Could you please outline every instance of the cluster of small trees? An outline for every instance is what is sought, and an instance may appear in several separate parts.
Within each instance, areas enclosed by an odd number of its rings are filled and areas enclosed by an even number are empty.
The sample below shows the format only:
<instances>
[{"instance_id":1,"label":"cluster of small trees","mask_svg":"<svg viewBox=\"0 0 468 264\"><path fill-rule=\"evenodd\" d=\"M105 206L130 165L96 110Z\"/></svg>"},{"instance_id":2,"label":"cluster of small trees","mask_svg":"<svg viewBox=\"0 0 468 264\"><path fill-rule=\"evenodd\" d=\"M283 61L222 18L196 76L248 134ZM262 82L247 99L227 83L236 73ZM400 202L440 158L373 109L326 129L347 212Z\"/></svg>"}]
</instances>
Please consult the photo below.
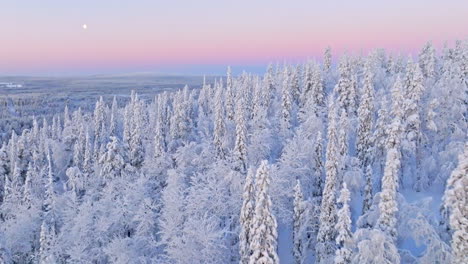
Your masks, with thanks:
<instances>
[{"instance_id":1,"label":"cluster of small trees","mask_svg":"<svg viewBox=\"0 0 468 264\"><path fill-rule=\"evenodd\" d=\"M332 67L331 49L326 50L323 64L308 62L302 65L269 66L264 76L245 74L234 77L228 67L227 77L193 90L186 87L178 92L158 94L153 101L143 101L134 91L125 106L114 97L110 104L100 97L92 113L68 109L50 119L33 118L33 127L13 136L0 147L0 258L5 263L275 263L290 255L278 255L278 248L287 247L295 263L423 263L429 259L434 263L466 263L466 223L467 127L468 48L466 42L457 42L454 48L445 48L438 56L430 43L423 48L417 62L375 51L366 57L346 55L339 59L338 67ZM415 197L442 197L447 182L441 214L407 202ZM425 246L424 252L416 252L400 245L412 240ZM278 238L282 231L285 242L279 243Z\"/></svg>"}]
</instances>

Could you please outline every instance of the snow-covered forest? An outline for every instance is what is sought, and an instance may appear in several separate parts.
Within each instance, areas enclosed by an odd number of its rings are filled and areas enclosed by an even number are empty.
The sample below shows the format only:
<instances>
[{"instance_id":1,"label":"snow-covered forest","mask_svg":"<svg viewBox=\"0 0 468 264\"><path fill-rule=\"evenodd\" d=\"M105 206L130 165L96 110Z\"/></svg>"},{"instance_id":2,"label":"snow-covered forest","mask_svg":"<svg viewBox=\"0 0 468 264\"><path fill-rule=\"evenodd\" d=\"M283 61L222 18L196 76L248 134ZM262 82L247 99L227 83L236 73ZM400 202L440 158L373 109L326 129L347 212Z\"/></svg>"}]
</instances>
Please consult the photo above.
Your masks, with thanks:
<instances>
[{"instance_id":1,"label":"snow-covered forest","mask_svg":"<svg viewBox=\"0 0 468 264\"><path fill-rule=\"evenodd\" d=\"M226 76L196 89L184 88L178 91L156 94L154 100L144 100L133 91L129 102L118 101L108 93L98 99L93 112L65 108L63 112L45 118L35 115L31 129L11 132L11 137L1 145L0 153L0 263L13 263L240 263L244 264L271 263L468 263L468 150L467 137L468 97L468 42L459 41L438 51L428 42L416 58L397 56L378 50L365 56L349 55L333 58L328 48L319 62L310 61L297 65L284 64L270 65L263 76L245 73L234 77L228 67Z\"/></svg>"}]
</instances>

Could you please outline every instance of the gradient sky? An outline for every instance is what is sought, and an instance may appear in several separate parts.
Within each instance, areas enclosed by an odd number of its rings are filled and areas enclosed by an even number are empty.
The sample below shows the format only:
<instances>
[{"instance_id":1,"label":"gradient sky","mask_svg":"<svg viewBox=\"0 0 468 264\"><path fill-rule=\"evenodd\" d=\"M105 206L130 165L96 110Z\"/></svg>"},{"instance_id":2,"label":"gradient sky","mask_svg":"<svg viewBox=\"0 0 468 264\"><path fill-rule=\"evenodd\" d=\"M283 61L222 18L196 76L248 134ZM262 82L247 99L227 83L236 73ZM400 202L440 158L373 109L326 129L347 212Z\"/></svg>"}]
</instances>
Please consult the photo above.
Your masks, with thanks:
<instances>
[{"instance_id":1,"label":"gradient sky","mask_svg":"<svg viewBox=\"0 0 468 264\"><path fill-rule=\"evenodd\" d=\"M468 35L468 0L341 0L316 1L312 0L239 0L233 1L219 0L59 0L2 0L0 5L0 74L78 74L136 72L149 71L167 73L214 73L227 65L237 65L248 69L274 61L296 61L320 56L326 46L331 46L334 54L340 54L344 52L366 52L374 48L383 48L408 54L413 53L430 39L438 48L446 41L452 44L455 39L466 39ZM83 30L82 24L87 24L89 29Z\"/></svg>"}]
</instances>

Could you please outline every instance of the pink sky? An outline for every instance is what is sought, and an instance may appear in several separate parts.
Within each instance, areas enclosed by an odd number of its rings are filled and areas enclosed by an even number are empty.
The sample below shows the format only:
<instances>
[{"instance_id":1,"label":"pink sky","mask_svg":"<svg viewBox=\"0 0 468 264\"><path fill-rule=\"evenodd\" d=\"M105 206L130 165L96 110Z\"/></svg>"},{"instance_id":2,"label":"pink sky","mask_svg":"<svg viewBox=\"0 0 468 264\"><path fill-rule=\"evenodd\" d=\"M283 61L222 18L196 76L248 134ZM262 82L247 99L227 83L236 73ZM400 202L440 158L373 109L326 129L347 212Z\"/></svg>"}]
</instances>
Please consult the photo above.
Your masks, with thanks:
<instances>
[{"instance_id":1,"label":"pink sky","mask_svg":"<svg viewBox=\"0 0 468 264\"><path fill-rule=\"evenodd\" d=\"M296 1L216 1L212 0L190 1L127 1L120 0L110 1L67 1L51 0L31 1L11 1L2 4L0 11L0 74L13 74L50 72L96 72L114 70L123 71L162 70L182 65L258 65L273 61L303 60L320 56L326 46L331 46L336 55L345 51L365 53L375 48L383 48L404 54L415 53L426 41L431 41L440 48L446 40L452 45L455 39L466 39L468 35L468 1L450 0L446 1L418 0L373 1L369 0L351 1L329 1L325 2L300 0ZM87 24L89 29L83 30L82 24Z\"/></svg>"}]
</instances>

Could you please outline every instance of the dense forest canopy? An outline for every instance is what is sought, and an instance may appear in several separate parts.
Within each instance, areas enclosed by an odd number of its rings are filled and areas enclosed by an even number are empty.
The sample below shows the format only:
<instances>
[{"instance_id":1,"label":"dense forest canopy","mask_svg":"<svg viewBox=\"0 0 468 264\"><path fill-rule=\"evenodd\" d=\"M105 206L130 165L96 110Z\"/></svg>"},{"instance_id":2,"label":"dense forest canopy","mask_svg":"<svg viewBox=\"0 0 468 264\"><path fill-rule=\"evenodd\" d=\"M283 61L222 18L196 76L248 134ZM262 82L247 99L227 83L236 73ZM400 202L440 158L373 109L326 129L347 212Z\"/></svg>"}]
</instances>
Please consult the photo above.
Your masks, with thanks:
<instances>
[{"instance_id":1,"label":"dense forest canopy","mask_svg":"<svg viewBox=\"0 0 468 264\"><path fill-rule=\"evenodd\" d=\"M234 77L229 67L226 76L196 89L184 88L178 91L156 94L154 100L143 100L133 91L129 102L108 101L99 97L92 112L65 108L63 113L34 117L31 128L12 133L0 148L0 258L2 263L277 263L381 263L468 263L468 176L467 118L468 114L468 42L457 41L455 45L438 51L429 43L423 47L417 59L391 55L380 49L365 56L344 55L332 61L331 50L327 49L321 63L310 61L296 65L270 65L263 76L245 73Z\"/></svg>"}]
</instances>

